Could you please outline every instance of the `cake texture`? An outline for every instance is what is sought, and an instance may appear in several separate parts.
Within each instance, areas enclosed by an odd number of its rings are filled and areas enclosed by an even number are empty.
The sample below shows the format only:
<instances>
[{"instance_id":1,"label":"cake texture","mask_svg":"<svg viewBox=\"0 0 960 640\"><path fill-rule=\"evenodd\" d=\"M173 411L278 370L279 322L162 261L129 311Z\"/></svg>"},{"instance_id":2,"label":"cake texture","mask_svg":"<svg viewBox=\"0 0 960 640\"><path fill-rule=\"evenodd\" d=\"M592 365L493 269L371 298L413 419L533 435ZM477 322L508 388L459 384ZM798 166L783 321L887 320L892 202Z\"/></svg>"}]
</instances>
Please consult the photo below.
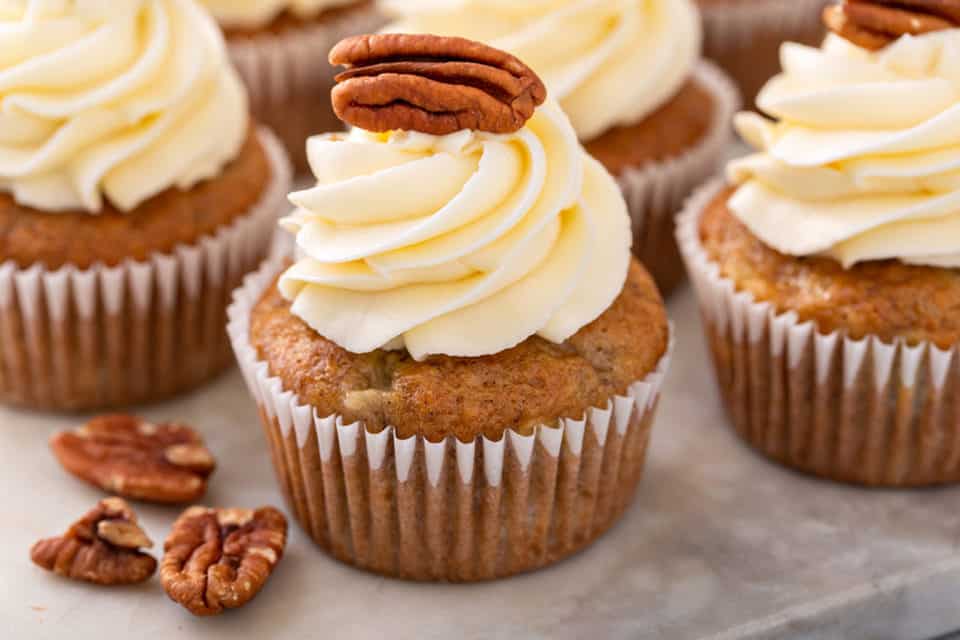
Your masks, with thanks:
<instances>
[{"instance_id":1,"label":"cake texture","mask_svg":"<svg viewBox=\"0 0 960 640\"><path fill-rule=\"evenodd\" d=\"M631 257L628 211L616 181L582 149L572 125L534 72L512 55L471 40L426 35L386 34L351 38L332 49L331 60L348 66L333 96L343 118L355 126L350 133L316 136L307 145L317 184L289 196L296 210L280 223L297 237L297 261L271 260L239 289L229 313L233 347L259 407L280 483L299 521L318 545L345 562L382 574L420 580L479 581L544 567L588 545L612 525L628 505L639 480L662 379L670 360L671 334L662 300L650 274ZM466 100L476 108L468 114L458 110Z\"/></svg>"}]
</instances>

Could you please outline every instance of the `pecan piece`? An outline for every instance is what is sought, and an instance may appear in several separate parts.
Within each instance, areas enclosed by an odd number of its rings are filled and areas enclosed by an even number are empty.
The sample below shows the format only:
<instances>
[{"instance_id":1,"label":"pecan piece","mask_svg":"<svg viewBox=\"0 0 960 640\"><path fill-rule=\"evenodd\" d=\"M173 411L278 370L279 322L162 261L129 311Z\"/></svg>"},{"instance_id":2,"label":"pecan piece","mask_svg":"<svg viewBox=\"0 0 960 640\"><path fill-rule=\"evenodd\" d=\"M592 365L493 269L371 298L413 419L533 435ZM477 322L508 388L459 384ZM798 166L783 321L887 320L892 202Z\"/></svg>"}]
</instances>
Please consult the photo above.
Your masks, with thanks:
<instances>
[{"instance_id":1,"label":"pecan piece","mask_svg":"<svg viewBox=\"0 0 960 640\"><path fill-rule=\"evenodd\" d=\"M332 98L334 109L340 119L349 124L374 132L397 130L415 131L435 135L444 135L467 129L503 134L517 132L532 117L536 108L546 100L547 91L542 81L529 67L512 55L480 43L460 38L402 34L359 35L342 41L330 51L330 64L346 66L347 70L337 76Z\"/></svg>"},{"instance_id":2,"label":"pecan piece","mask_svg":"<svg viewBox=\"0 0 960 640\"><path fill-rule=\"evenodd\" d=\"M179 517L165 543L160 572L162 584L170 598L198 616L217 615L228 609L241 607L254 598L267 581L277 563L282 557L286 543L287 523L285 516L272 506L255 510L243 509L213 509L202 507L190 507Z\"/></svg>"},{"instance_id":3,"label":"pecan piece","mask_svg":"<svg viewBox=\"0 0 960 640\"><path fill-rule=\"evenodd\" d=\"M847 0L843 3L826 7L823 14L823 21L829 29L860 47L871 50L880 50L904 35L917 35L954 28L960 26L960 0Z\"/></svg>"},{"instance_id":4,"label":"pecan piece","mask_svg":"<svg viewBox=\"0 0 960 640\"><path fill-rule=\"evenodd\" d=\"M142 548L149 548L154 545L138 524L137 517L124 500L114 497L105 499L70 527L62 536L39 541L31 548L31 559L38 566L66 577L102 585L123 585L143 582L154 574L157 564L154 557L141 551Z\"/></svg>"},{"instance_id":5,"label":"pecan piece","mask_svg":"<svg viewBox=\"0 0 960 640\"><path fill-rule=\"evenodd\" d=\"M215 467L214 459L198 434L191 427L172 423L155 425L133 416L123 415L100 416L75 430L57 433L51 438L50 446L61 464L74 475L106 491L130 498L159 503L183 503L199 499L206 491L207 479Z\"/></svg>"}]
</instances>

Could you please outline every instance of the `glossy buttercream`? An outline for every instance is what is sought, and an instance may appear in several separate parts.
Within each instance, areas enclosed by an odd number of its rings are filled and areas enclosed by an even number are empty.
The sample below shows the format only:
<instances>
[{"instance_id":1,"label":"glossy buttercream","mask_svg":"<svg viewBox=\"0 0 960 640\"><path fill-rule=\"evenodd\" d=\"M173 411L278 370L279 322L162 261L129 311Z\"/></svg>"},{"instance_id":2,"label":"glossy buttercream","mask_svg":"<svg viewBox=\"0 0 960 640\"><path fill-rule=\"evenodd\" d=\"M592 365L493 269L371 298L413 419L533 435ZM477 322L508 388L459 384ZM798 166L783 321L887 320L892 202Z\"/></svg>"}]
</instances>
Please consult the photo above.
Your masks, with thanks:
<instances>
[{"instance_id":1,"label":"glossy buttercream","mask_svg":"<svg viewBox=\"0 0 960 640\"><path fill-rule=\"evenodd\" d=\"M307 19L314 17L325 11L357 4L358 0L200 0L201 4L205 5L223 27L250 29L268 26L280 15L287 12L298 18Z\"/></svg>"},{"instance_id":2,"label":"glossy buttercream","mask_svg":"<svg viewBox=\"0 0 960 640\"><path fill-rule=\"evenodd\" d=\"M848 267L864 261L898 259L905 263L960 268L960 29L913 37L904 37L879 52L869 52L833 35L819 49L793 44L784 45L781 55L784 71L767 85L758 98L759 107L774 120L754 114L740 114L736 124L742 136L760 152L730 164L729 177L740 186L729 202L732 211L761 241L784 254L799 256L829 256Z\"/></svg>"},{"instance_id":3,"label":"glossy buttercream","mask_svg":"<svg viewBox=\"0 0 960 640\"><path fill-rule=\"evenodd\" d=\"M173 186L186 189L217 174L238 152L248 132L247 96L228 61L219 27L192 0L15 0L0 5L0 189L11 193L18 203L49 212L83 209L93 213L101 211L106 200L119 210L130 211L147 199Z\"/></svg>"},{"instance_id":4,"label":"glossy buttercream","mask_svg":"<svg viewBox=\"0 0 960 640\"><path fill-rule=\"evenodd\" d=\"M387 31L464 36L509 51L535 69L569 115L581 140L590 140L617 126L635 124L672 98L689 78L700 54L701 32L699 16L692 0L474 0L389 0L386 7L400 17Z\"/></svg>"},{"instance_id":5,"label":"glossy buttercream","mask_svg":"<svg viewBox=\"0 0 960 640\"><path fill-rule=\"evenodd\" d=\"M406 348L415 359L431 355L484 356L505 350L536 334L559 344L601 315L622 291L630 260L630 224L625 203L613 178L581 149L572 126L557 104L549 101L516 134L498 135L469 131L438 137L413 132L371 133L363 130L313 137L308 144L308 156L318 184L290 196L297 209L282 225L295 234L300 260L281 277L280 290L292 303L292 312L321 334L351 352Z\"/></svg>"}]
</instances>

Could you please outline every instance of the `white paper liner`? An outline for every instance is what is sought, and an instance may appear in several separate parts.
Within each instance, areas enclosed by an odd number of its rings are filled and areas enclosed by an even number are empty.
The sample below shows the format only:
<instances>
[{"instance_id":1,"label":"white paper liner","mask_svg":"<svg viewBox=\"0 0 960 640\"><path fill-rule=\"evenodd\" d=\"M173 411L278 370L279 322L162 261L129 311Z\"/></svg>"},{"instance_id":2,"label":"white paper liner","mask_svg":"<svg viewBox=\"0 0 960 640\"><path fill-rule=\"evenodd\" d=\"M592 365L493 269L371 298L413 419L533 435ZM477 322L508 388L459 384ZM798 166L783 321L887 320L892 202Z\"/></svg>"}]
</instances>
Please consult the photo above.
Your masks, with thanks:
<instances>
[{"instance_id":1,"label":"white paper liner","mask_svg":"<svg viewBox=\"0 0 960 640\"><path fill-rule=\"evenodd\" d=\"M960 344L946 351L933 344L884 343L877 335L855 340L838 331L822 335L812 321L800 322L795 312L778 313L769 302L757 302L749 292L737 291L734 282L721 276L700 242L699 223L704 210L726 184L720 178L706 185L692 197L678 222L678 241L700 301L707 335L723 396L737 431L753 446L771 458L800 470L842 481L875 486L916 486L960 482Z\"/></svg>"},{"instance_id":2,"label":"white paper liner","mask_svg":"<svg viewBox=\"0 0 960 640\"><path fill-rule=\"evenodd\" d=\"M317 544L342 561L382 574L418 580L475 581L501 577L546 566L588 545L615 522L628 505L642 474L650 430L672 351L672 344L651 375L631 386L629 396L613 397L604 408L592 408L582 420L562 420L558 428L539 426L531 436L508 430L499 442L482 437L466 444L451 437L437 444L418 436L400 440L391 427L374 434L358 423L346 424L338 415L322 417L274 378L249 341L251 310L283 266L283 257L276 257L248 277L230 306L228 331L245 380L257 404L282 490L302 526Z\"/></svg>"},{"instance_id":3,"label":"white paper liner","mask_svg":"<svg viewBox=\"0 0 960 640\"><path fill-rule=\"evenodd\" d=\"M99 265L83 270L70 265L51 271L38 264L24 270L11 261L0 264L0 402L41 409L82 410L117 407L159 399L193 387L222 370L229 362L229 349L223 327L229 295L242 278L265 258L278 216L283 212L291 178L290 166L280 145L266 129L258 132L273 174L272 181L255 207L247 215L192 245L181 245L171 254L155 254L146 262L127 261L113 268Z\"/></svg>"},{"instance_id":4,"label":"white paper liner","mask_svg":"<svg viewBox=\"0 0 960 640\"><path fill-rule=\"evenodd\" d=\"M337 70L327 62L329 51L339 40L352 35L374 32L385 23L385 17L370 3L342 13L332 18L296 29L288 29L281 33L266 32L261 35L231 37L228 42L231 59L247 86L254 116L273 130L284 143L298 171L307 171L305 143L309 136L328 131L340 130L344 127L333 112L329 97Z\"/></svg>"},{"instance_id":5,"label":"white paper liner","mask_svg":"<svg viewBox=\"0 0 960 640\"><path fill-rule=\"evenodd\" d=\"M779 71L779 47L784 41L817 44L826 34L821 17L822 9L832 0L752 0L743 2L730 1L701 4L704 27L704 53L727 71L735 80L746 103L753 104L756 95L769 78Z\"/></svg>"},{"instance_id":6,"label":"white paper liner","mask_svg":"<svg viewBox=\"0 0 960 640\"><path fill-rule=\"evenodd\" d=\"M710 94L713 101L713 118L706 135L698 144L681 155L666 161L626 171L618 180L627 202L633 225L633 249L639 260L647 266L665 296L684 278L683 264L676 246L674 218L695 188L717 173L725 159L732 136L731 122L740 105L736 88L723 72L710 62L700 62L695 71L693 80Z\"/></svg>"}]
</instances>

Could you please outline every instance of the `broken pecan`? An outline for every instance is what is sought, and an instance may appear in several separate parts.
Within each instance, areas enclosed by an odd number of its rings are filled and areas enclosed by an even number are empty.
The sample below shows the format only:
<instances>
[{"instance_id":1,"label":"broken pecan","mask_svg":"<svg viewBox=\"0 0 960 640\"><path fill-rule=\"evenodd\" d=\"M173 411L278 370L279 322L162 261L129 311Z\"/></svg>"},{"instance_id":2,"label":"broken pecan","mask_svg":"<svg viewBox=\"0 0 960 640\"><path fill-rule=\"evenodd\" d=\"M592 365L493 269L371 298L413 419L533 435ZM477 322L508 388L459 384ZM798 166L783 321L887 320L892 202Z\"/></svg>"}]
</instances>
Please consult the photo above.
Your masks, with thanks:
<instances>
[{"instance_id":1,"label":"broken pecan","mask_svg":"<svg viewBox=\"0 0 960 640\"><path fill-rule=\"evenodd\" d=\"M882 49L903 35L917 35L954 28L960 26L960 0L846 0L846 2L824 8L823 21L829 29L860 47L872 50Z\"/></svg>"},{"instance_id":2,"label":"broken pecan","mask_svg":"<svg viewBox=\"0 0 960 640\"><path fill-rule=\"evenodd\" d=\"M407 130L436 135L444 135L467 129L503 134L517 132L532 117L536 108L545 101L547 92L543 82L530 68L512 55L480 43L464 39L429 35L384 34L357 36L343 40L330 51L330 64L346 66L348 70L338 75L332 98L334 109L340 119L349 124L371 131Z\"/></svg>"},{"instance_id":3,"label":"broken pecan","mask_svg":"<svg viewBox=\"0 0 960 640\"><path fill-rule=\"evenodd\" d=\"M208 477L215 468L214 459L200 437L192 428L178 424L152 424L134 416L112 415L95 418L76 430L57 433L51 439L50 446L61 464L74 475L109 492L135 499L160 503L181 503L196 500L205 493Z\"/></svg>"},{"instance_id":4,"label":"broken pecan","mask_svg":"<svg viewBox=\"0 0 960 640\"><path fill-rule=\"evenodd\" d=\"M266 507L255 510L243 509L215 509L193 506L179 517L165 543L160 573L163 586L170 597L197 616L217 615L228 609L241 607L254 598L266 582L283 553L286 544L287 524L285 516L275 508Z\"/></svg>"},{"instance_id":5,"label":"broken pecan","mask_svg":"<svg viewBox=\"0 0 960 640\"><path fill-rule=\"evenodd\" d=\"M62 536L39 541L31 548L31 558L34 563L45 569L69 578L104 585L116 585L140 583L152 576L158 563L151 555L141 552L141 548L149 548L154 545L138 524L136 516L124 500L114 497L105 499L75 523Z\"/></svg>"}]
</instances>

